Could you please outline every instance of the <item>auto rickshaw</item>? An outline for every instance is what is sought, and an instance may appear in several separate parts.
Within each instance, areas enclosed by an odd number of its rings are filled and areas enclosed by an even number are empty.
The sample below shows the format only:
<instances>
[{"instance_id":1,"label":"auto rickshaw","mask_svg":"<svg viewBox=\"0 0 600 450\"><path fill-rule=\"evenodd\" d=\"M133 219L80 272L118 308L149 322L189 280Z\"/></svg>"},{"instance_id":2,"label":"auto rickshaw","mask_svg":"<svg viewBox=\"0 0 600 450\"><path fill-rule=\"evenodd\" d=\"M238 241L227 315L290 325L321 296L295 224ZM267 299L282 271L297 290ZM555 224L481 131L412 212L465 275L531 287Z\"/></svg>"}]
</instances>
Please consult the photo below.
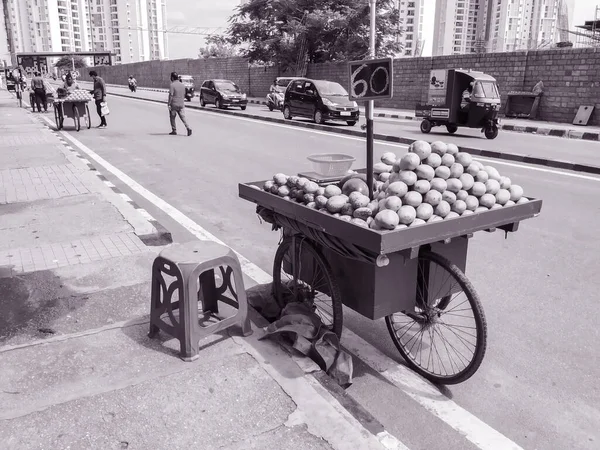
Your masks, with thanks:
<instances>
[{"instance_id":1,"label":"auto rickshaw","mask_svg":"<svg viewBox=\"0 0 600 450\"><path fill-rule=\"evenodd\" d=\"M452 69L448 70L431 70L427 105L418 104L415 111L416 117L423 117L420 127L422 133L429 133L434 126L445 126L449 134L455 133L459 127L480 128L488 140L498 136L498 116L501 105L500 96L496 81L493 77L482 72L459 69Z\"/></svg>"},{"instance_id":2,"label":"auto rickshaw","mask_svg":"<svg viewBox=\"0 0 600 450\"><path fill-rule=\"evenodd\" d=\"M180 74L179 79L181 81L185 88L185 98L187 101L191 101L195 94L195 89L194 80L192 76L186 75L181 75Z\"/></svg>"}]
</instances>

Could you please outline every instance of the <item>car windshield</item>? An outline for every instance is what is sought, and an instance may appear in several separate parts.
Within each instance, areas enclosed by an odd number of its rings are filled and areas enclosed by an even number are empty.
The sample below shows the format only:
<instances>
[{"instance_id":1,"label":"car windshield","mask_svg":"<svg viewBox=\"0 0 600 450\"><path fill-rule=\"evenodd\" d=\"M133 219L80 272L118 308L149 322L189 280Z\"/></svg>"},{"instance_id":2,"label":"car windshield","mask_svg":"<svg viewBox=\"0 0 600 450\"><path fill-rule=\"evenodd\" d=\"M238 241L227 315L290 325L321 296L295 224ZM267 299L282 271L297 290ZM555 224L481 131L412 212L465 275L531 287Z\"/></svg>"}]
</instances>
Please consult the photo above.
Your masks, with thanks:
<instances>
[{"instance_id":1,"label":"car windshield","mask_svg":"<svg viewBox=\"0 0 600 450\"><path fill-rule=\"evenodd\" d=\"M322 96L348 96L348 93L339 83L326 81L314 81L315 85Z\"/></svg>"},{"instance_id":2,"label":"car windshield","mask_svg":"<svg viewBox=\"0 0 600 450\"><path fill-rule=\"evenodd\" d=\"M288 86L292 79L290 78L285 78L281 79L278 79L277 82L277 86L280 87L284 87L284 88Z\"/></svg>"},{"instance_id":3,"label":"car windshield","mask_svg":"<svg viewBox=\"0 0 600 450\"><path fill-rule=\"evenodd\" d=\"M215 82L215 85L218 90L228 91L235 92L240 92L239 88L235 83L227 81L224 81L220 82Z\"/></svg>"},{"instance_id":4,"label":"car windshield","mask_svg":"<svg viewBox=\"0 0 600 450\"><path fill-rule=\"evenodd\" d=\"M495 83L491 81L479 81L475 83L473 91L473 96L476 98L483 98L496 99L500 97L497 87Z\"/></svg>"}]
</instances>

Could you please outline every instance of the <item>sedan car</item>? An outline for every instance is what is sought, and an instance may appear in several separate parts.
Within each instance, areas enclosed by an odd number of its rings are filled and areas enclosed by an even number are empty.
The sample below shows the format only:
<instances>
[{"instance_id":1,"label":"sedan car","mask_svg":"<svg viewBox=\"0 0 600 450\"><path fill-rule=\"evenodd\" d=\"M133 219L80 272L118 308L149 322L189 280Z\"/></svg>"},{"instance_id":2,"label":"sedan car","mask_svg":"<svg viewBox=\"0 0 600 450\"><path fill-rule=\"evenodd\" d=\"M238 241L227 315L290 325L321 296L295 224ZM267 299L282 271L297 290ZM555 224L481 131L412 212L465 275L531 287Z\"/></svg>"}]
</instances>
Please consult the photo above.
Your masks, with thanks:
<instances>
[{"instance_id":1,"label":"sedan car","mask_svg":"<svg viewBox=\"0 0 600 450\"><path fill-rule=\"evenodd\" d=\"M358 106L356 102L349 100L349 94L339 83L323 80L312 80L304 78L297 78L290 83L285 93L283 113L286 120L290 120L295 116L310 118L320 125L328 121L345 121L349 126L353 126L358 122L360 114Z\"/></svg>"},{"instance_id":2,"label":"sedan car","mask_svg":"<svg viewBox=\"0 0 600 450\"><path fill-rule=\"evenodd\" d=\"M248 102L247 97L234 82L227 80L216 79L212 80L206 80L202 85L200 93L200 103L203 107L208 104L214 104L217 108L222 109L232 106L240 107L242 111L245 110Z\"/></svg>"}]
</instances>

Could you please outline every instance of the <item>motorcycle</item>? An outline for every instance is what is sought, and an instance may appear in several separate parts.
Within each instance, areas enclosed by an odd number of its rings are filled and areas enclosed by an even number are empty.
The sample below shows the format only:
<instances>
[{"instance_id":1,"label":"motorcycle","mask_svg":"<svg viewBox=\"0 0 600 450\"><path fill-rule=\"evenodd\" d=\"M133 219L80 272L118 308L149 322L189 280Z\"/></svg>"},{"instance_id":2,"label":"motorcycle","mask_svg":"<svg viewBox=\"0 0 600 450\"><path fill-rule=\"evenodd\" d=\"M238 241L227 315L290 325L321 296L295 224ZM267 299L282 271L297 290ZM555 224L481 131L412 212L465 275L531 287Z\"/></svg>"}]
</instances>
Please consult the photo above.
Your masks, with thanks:
<instances>
[{"instance_id":1,"label":"motorcycle","mask_svg":"<svg viewBox=\"0 0 600 450\"><path fill-rule=\"evenodd\" d=\"M270 111L277 109L281 111L283 110L284 94L281 92L272 92L267 95L267 105Z\"/></svg>"},{"instance_id":2,"label":"motorcycle","mask_svg":"<svg viewBox=\"0 0 600 450\"><path fill-rule=\"evenodd\" d=\"M130 82L129 85L129 89L130 87L131 92L136 92L137 88L137 87L136 83Z\"/></svg>"}]
</instances>

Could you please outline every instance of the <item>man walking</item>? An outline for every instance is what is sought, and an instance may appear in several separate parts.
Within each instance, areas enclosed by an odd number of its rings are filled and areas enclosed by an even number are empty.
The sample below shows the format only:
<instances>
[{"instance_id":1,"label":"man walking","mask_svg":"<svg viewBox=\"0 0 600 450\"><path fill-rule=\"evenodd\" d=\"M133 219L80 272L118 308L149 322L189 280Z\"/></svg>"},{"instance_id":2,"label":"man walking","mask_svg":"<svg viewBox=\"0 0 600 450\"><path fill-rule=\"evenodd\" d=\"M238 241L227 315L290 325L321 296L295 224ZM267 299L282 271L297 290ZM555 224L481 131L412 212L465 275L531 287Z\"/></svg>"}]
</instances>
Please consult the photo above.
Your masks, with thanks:
<instances>
[{"instance_id":1,"label":"man walking","mask_svg":"<svg viewBox=\"0 0 600 450\"><path fill-rule=\"evenodd\" d=\"M41 76L40 72L36 71L34 76L31 82L31 89L33 90L35 102L38 112L42 112L42 106L43 104L44 111L47 112L47 106L46 91L43 78ZM34 105L32 105L32 110L35 111Z\"/></svg>"},{"instance_id":2,"label":"man walking","mask_svg":"<svg viewBox=\"0 0 600 450\"><path fill-rule=\"evenodd\" d=\"M168 100L168 106L170 114L170 121L172 130L170 135L177 135L176 126L176 118L177 114L186 128L188 137L192 135L192 129L188 126L185 115L185 87L179 79L177 72L172 72L170 77L171 81Z\"/></svg>"},{"instance_id":3,"label":"man walking","mask_svg":"<svg viewBox=\"0 0 600 450\"><path fill-rule=\"evenodd\" d=\"M88 74L94 79L93 83L94 89L90 92L93 94L96 106L97 113L101 120L101 122L98 128L106 128L107 126L106 118L102 113L102 105L106 100L106 86L104 80L98 76L97 72L92 70Z\"/></svg>"}]
</instances>

